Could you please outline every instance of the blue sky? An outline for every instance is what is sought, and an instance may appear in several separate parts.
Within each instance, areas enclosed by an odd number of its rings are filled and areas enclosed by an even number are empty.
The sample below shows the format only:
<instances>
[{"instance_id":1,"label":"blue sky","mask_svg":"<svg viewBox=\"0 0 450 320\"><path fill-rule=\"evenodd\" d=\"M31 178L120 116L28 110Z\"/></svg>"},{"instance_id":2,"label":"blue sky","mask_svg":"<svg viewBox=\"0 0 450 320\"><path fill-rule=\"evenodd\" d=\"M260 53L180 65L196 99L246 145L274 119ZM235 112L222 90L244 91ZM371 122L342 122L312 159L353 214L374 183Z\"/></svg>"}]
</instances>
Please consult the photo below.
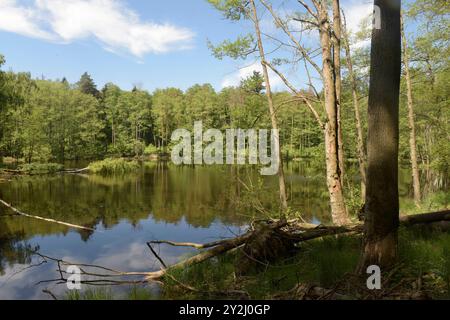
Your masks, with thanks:
<instances>
[{"instance_id":1,"label":"blue sky","mask_svg":"<svg viewBox=\"0 0 450 320\"><path fill-rule=\"evenodd\" d=\"M252 69L257 68L255 61L233 61L229 59L219 61L213 57L207 46L207 39L215 43L242 33L242 24L227 21L205 0L37 0L0 0L0 53L6 57L7 63L4 69L10 69L14 71L29 71L35 77L44 76L49 79L67 78L71 82L76 82L85 70L91 74L99 87L110 81L128 90L136 84L149 91L172 86L185 89L197 83L211 83L218 91L225 85L236 84L241 76L251 73ZM343 5L348 9L347 18L352 26L370 10L370 1L346 0Z\"/></svg>"}]
</instances>

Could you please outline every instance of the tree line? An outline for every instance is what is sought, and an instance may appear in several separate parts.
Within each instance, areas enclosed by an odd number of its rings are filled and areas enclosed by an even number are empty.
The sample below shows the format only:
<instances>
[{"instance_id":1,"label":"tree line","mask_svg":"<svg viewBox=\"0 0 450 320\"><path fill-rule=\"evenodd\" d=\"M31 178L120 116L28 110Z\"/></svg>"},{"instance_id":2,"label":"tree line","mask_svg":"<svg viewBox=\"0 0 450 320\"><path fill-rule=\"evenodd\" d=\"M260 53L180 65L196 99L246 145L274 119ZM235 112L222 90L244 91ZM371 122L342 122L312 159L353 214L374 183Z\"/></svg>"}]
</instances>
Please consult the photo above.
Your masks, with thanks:
<instances>
[{"instance_id":1,"label":"tree line","mask_svg":"<svg viewBox=\"0 0 450 320\"><path fill-rule=\"evenodd\" d=\"M250 23L252 31L232 41L210 45L213 54L220 59L227 57L238 59L252 56L261 62L262 72L255 72L237 86L225 88L218 92L209 84L195 85L185 91L175 88L158 89L151 93L136 87L129 92L109 82L100 90L88 73L83 74L78 82L71 84L65 78L58 80L33 79L29 73L0 72L0 157L12 157L29 163L103 158L112 156L133 157L170 150L170 134L177 128L191 129L195 121L202 120L205 127L222 129L233 128L269 128L280 129L279 142L284 158L309 157L325 167L333 219L338 225L350 221L345 202L346 171L349 160L358 160L361 181L361 197L365 198L368 161L367 140L370 73L370 52L367 46L353 46L372 37L368 18L356 33L347 29L345 14L337 0L330 3L324 1L298 2L298 13L286 16L282 14L267 1L208 0L227 18L235 22ZM402 81L400 85L399 158L411 166L415 199L418 204L425 193L448 187L449 151L446 146L449 139L448 121L449 81L448 38L443 30L448 30L448 5L443 1L417 0L403 11L403 22L400 26L401 40L397 43L402 49ZM306 86L297 86L280 67L302 64L308 79ZM260 18L263 13L270 18L280 32L269 38L261 28ZM287 199L283 166L279 166L280 208L286 211ZM298 33L313 31L318 35L315 47L308 48L299 40ZM274 77L280 78L287 91L274 91L271 85ZM404 27L411 21L419 25L419 32L408 34ZM275 43L284 50L276 57L267 49ZM313 77L320 78L322 86L316 87L312 81ZM292 30L292 22L298 22L301 30ZM291 55L291 59L279 57L287 53Z\"/></svg>"}]
</instances>

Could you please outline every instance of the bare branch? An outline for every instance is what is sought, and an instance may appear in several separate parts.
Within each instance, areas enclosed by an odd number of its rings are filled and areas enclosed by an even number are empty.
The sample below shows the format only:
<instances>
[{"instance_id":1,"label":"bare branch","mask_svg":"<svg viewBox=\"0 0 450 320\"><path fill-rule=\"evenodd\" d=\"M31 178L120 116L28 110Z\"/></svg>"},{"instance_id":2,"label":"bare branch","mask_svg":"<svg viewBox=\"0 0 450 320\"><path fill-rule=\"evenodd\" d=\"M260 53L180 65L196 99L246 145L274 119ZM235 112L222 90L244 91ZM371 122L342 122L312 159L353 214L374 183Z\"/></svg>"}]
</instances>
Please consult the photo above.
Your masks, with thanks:
<instances>
[{"instance_id":1,"label":"bare branch","mask_svg":"<svg viewBox=\"0 0 450 320\"><path fill-rule=\"evenodd\" d=\"M264 0L260 0L260 1L264 6L270 12L276 23L285 33L291 40L296 46L303 56L316 70L321 77L323 77L323 74L321 68L312 60L307 51L293 35L289 30L286 25L282 20L275 12L270 4L269 4Z\"/></svg>"},{"instance_id":2,"label":"bare branch","mask_svg":"<svg viewBox=\"0 0 450 320\"><path fill-rule=\"evenodd\" d=\"M312 15L312 16L318 20L318 16L317 13L314 12L305 2L306 1L300 0L297 1Z\"/></svg>"},{"instance_id":3,"label":"bare branch","mask_svg":"<svg viewBox=\"0 0 450 320\"><path fill-rule=\"evenodd\" d=\"M0 199L0 203L7 207L17 214L30 218L32 218L44 221L58 224L74 228L91 231L95 231L95 229L78 225L73 224L60 221L48 218L27 214L22 212L6 202Z\"/></svg>"},{"instance_id":4,"label":"bare branch","mask_svg":"<svg viewBox=\"0 0 450 320\"><path fill-rule=\"evenodd\" d=\"M313 114L317 122L321 129L325 129L325 126L320 117L320 116L307 97L306 97L292 85L282 73L276 68L273 65L266 61L265 63L272 71L276 73L290 90L297 96L304 101L310 110Z\"/></svg>"}]
</instances>

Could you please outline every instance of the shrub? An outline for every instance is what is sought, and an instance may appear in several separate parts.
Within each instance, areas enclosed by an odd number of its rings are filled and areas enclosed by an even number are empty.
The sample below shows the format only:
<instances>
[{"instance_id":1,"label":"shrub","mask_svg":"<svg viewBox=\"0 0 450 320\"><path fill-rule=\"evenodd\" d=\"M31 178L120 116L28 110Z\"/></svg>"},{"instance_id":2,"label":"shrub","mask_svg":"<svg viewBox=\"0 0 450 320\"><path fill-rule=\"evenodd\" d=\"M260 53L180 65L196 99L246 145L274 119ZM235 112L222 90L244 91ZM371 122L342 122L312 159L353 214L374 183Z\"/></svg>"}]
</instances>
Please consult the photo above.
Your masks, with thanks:
<instances>
[{"instance_id":1,"label":"shrub","mask_svg":"<svg viewBox=\"0 0 450 320\"><path fill-rule=\"evenodd\" d=\"M150 144L145 148L144 153L144 155L152 155L157 154L159 153L159 149L155 146L151 144Z\"/></svg>"},{"instance_id":2,"label":"shrub","mask_svg":"<svg viewBox=\"0 0 450 320\"><path fill-rule=\"evenodd\" d=\"M104 160L91 163L89 167L90 172L98 174L122 174L135 171L140 168L138 161L128 161L124 159L120 158L117 159L109 158Z\"/></svg>"},{"instance_id":3,"label":"shrub","mask_svg":"<svg viewBox=\"0 0 450 320\"><path fill-rule=\"evenodd\" d=\"M33 175L50 174L62 171L64 169L63 165L55 163L31 163L29 164L25 164L20 166L19 169L22 173Z\"/></svg>"}]
</instances>

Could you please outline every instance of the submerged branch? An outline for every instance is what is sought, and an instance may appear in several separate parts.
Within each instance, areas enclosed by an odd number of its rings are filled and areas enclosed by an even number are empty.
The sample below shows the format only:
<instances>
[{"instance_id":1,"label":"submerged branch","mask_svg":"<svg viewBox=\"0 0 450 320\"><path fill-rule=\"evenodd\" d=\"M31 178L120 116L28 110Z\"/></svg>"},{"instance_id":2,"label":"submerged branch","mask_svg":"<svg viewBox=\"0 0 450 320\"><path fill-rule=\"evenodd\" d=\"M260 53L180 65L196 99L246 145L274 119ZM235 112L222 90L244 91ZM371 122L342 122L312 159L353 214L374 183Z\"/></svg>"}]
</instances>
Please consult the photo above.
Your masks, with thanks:
<instances>
[{"instance_id":1,"label":"submerged branch","mask_svg":"<svg viewBox=\"0 0 450 320\"><path fill-rule=\"evenodd\" d=\"M22 212L8 203L0 199L0 204L2 204L6 207L10 209L15 213L21 216L40 220L44 221L58 224L73 228L74 228L91 231L95 231L95 229L78 225L73 224L48 218L44 218L44 217L27 214L23 212Z\"/></svg>"}]
</instances>

